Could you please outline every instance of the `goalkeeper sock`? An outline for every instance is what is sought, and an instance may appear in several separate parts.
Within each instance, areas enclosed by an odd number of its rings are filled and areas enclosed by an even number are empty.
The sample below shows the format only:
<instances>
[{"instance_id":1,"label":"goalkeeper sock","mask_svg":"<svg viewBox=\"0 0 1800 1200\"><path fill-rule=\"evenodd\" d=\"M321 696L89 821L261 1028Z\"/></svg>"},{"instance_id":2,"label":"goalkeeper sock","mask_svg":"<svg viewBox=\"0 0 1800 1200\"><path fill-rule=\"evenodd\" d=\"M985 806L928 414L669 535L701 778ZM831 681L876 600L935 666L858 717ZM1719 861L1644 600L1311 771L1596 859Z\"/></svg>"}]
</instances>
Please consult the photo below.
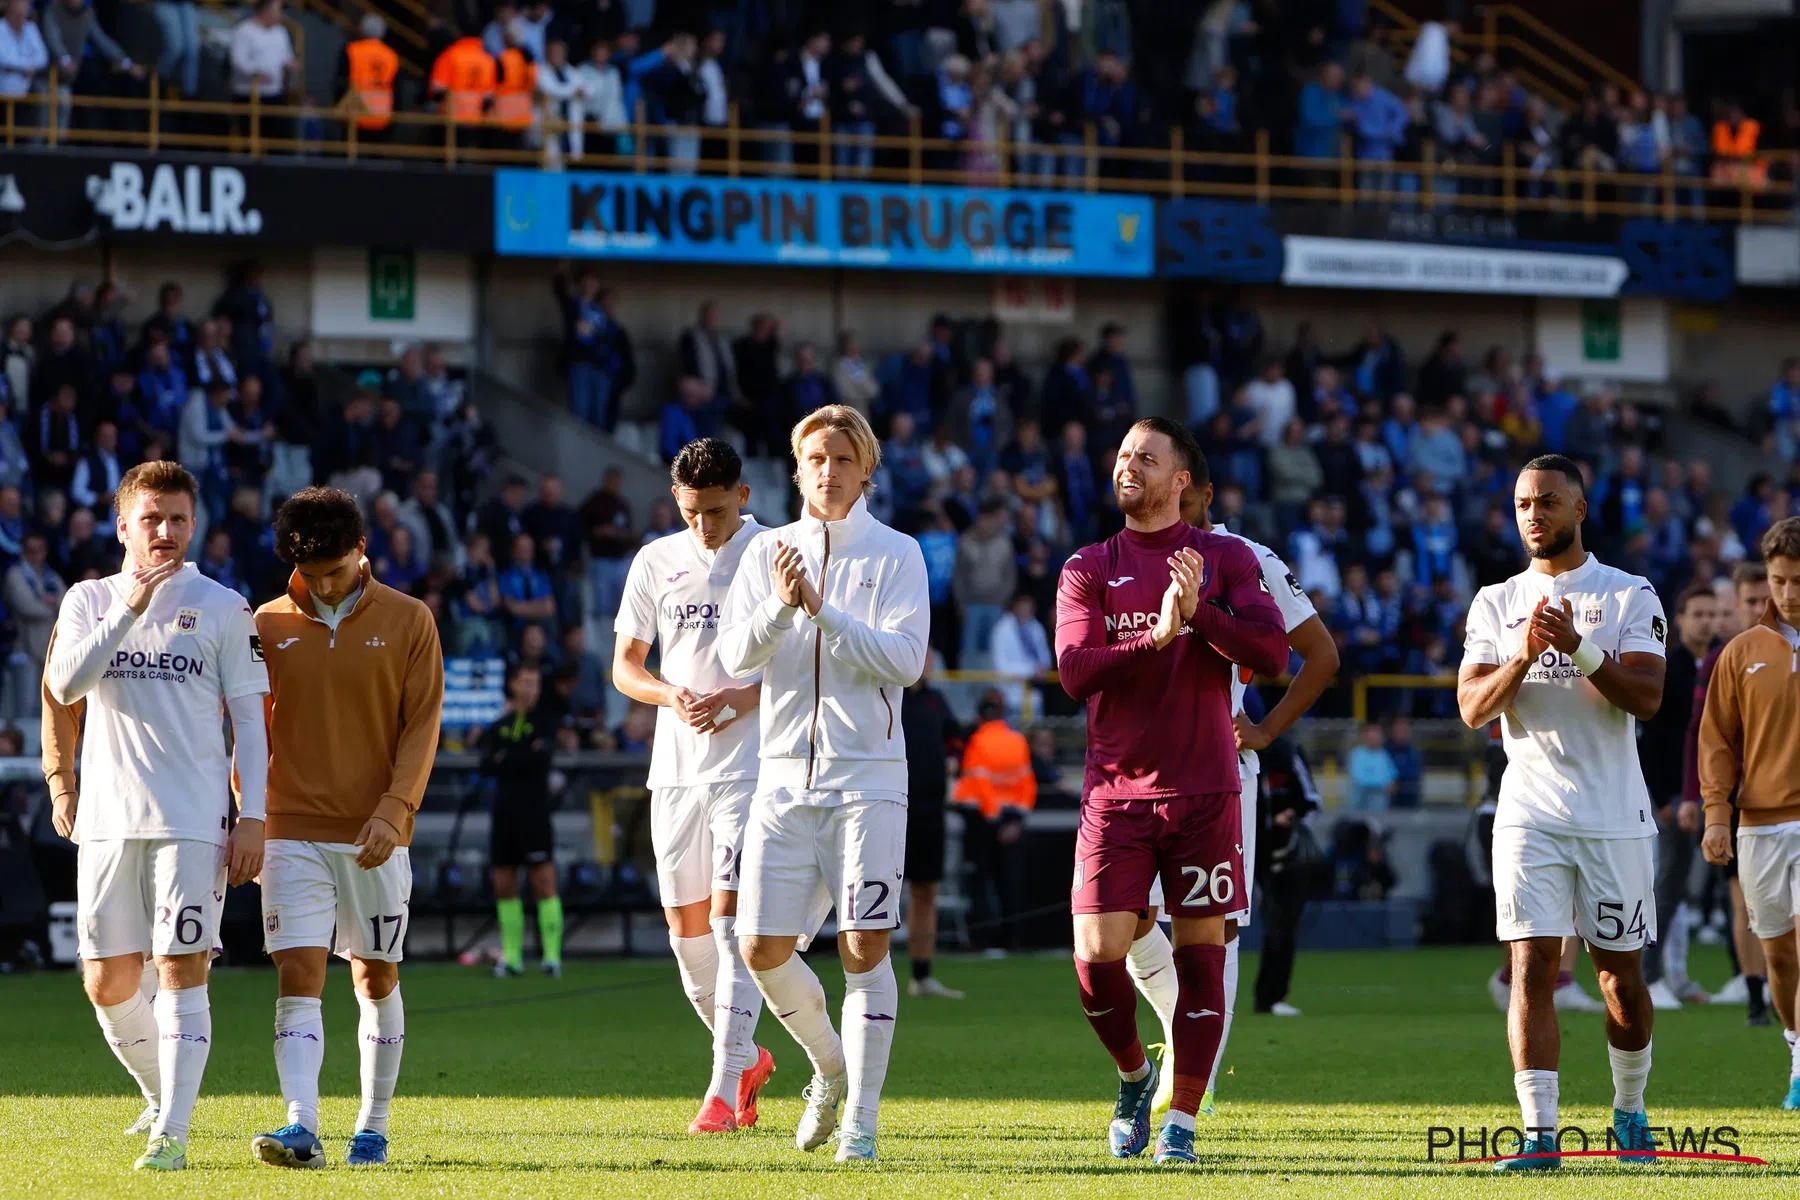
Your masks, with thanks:
<instances>
[{"instance_id":1,"label":"goalkeeper sock","mask_svg":"<svg viewBox=\"0 0 1800 1200\"><path fill-rule=\"evenodd\" d=\"M558 895L538 899L536 913L544 963L560 965L562 957L562 944L564 920L562 903Z\"/></svg>"},{"instance_id":2,"label":"goalkeeper sock","mask_svg":"<svg viewBox=\"0 0 1800 1200\"><path fill-rule=\"evenodd\" d=\"M524 924L522 900L517 897L496 900L496 909L502 944L502 963L515 970L523 970L523 930Z\"/></svg>"}]
</instances>

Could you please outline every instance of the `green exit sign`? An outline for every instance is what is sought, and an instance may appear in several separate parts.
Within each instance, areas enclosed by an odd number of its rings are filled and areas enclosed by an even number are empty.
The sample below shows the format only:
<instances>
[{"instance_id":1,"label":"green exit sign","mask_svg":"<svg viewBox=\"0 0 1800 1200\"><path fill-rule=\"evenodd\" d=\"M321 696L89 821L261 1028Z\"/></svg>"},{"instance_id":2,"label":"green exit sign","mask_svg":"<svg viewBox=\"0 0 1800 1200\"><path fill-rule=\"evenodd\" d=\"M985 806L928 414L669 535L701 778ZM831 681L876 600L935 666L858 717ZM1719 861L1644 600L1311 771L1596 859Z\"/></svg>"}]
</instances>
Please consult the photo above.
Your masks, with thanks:
<instances>
[{"instance_id":1,"label":"green exit sign","mask_svg":"<svg viewBox=\"0 0 1800 1200\"><path fill-rule=\"evenodd\" d=\"M1597 363L1618 363L1622 356L1622 315L1620 302L1615 299L1584 300L1581 307L1581 326L1584 361Z\"/></svg>"},{"instance_id":2,"label":"green exit sign","mask_svg":"<svg viewBox=\"0 0 1800 1200\"><path fill-rule=\"evenodd\" d=\"M369 313L371 321L411 321L415 320L417 288L415 255L411 248L370 248L368 252Z\"/></svg>"}]
</instances>

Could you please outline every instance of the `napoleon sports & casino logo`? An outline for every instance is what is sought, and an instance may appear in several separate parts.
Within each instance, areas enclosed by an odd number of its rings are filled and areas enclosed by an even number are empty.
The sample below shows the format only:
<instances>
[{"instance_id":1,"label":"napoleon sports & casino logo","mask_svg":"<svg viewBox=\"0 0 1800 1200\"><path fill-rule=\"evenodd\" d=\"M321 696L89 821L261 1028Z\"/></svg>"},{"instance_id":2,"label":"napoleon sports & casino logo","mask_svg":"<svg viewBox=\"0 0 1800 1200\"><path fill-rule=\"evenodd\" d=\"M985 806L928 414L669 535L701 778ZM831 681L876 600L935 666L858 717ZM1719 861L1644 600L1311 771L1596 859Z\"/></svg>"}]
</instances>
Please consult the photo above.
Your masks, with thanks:
<instances>
[{"instance_id":1,"label":"napoleon sports & casino logo","mask_svg":"<svg viewBox=\"0 0 1800 1200\"><path fill-rule=\"evenodd\" d=\"M1653 1157L1658 1161L1693 1160L1747 1166L1768 1166L1767 1160L1743 1153L1741 1130L1732 1125L1686 1126L1651 1126L1649 1132L1653 1148L1625 1145L1611 1126L1598 1131L1575 1125L1521 1128L1517 1123L1493 1126L1433 1125L1426 1128L1426 1161L1448 1165L1492 1164L1515 1158L1608 1159ZM1544 1138L1554 1134L1557 1150L1520 1154L1523 1138Z\"/></svg>"}]
</instances>

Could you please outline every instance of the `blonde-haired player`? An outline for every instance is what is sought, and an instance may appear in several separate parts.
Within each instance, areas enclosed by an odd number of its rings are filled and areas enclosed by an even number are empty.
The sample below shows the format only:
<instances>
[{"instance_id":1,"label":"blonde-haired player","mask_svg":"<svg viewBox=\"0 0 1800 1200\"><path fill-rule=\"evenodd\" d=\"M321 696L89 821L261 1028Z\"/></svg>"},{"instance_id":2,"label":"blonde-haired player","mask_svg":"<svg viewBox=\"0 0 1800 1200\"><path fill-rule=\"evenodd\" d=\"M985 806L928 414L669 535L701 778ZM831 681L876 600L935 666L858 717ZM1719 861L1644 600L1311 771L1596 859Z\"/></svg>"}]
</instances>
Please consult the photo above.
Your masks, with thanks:
<instances>
[{"instance_id":1,"label":"blonde-haired player","mask_svg":"<svg viewBox=\"0 0 1800 1200\"><path fill-rule=\"evenodd\" d=\"M874 1159L877 1110L893 1037L898 991L888 951L898 921L904 857L908 779L900 712L903 690L923 673L929 630L929 600L924 558L917 543L871 517L865 497L881 454L867 420L851 408L832 405L809 412L794 428L791 439L804 511L799 521L758 534L747 548L727 599L719 642L720 663L739 679L761 672L759 773L745 836L737 922L743 954L771 1011L807 1053L814 1071L795 1138L801 1150L814 1150L836 1130L840 1100L850 1101L836 1157L841 1161ZM817 927L822 890L836 907L846 985L841 1038L833 1029L819 980L794 951Z\"/></svg>"},{"instance_id":2,"label":"blonde-haired player","mask_svg":"<svg viewBox=\"0 0 1800 1200\"><path fill-rule=\"evenodd\" d=\"M197 482L180 464L156 460L126 471L115 494L118 539L126 546L125 564L115 576L77 583L64 598L43 683L51 699L65 707L86 700L80 795L69 789L56 797L55 828L79 844L77 928L84 986L112 1047L156 1111L139 1169L174 1170L186 1168L185 1140L213 1038L207 975L227 885L244 883L261 870L268 755L263 710L268 681L250 610L240 595L204 577L184 558L194 530ZM161 985L152 1004L140 991L146 953L154 955ZM230 822L233 766L239 782L238 822ZM228 749L221 714L231 716L232 743Z\"/></svg>"}]
</instances>

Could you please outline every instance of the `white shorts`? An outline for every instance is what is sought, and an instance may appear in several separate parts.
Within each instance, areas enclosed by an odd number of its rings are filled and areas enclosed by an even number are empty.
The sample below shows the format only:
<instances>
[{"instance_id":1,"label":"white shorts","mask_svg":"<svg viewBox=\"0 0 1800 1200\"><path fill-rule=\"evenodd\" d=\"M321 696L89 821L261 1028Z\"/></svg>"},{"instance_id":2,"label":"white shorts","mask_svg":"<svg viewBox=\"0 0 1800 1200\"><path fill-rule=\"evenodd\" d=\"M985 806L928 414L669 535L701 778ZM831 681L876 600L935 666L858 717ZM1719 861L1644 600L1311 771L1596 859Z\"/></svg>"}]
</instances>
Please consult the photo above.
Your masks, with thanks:
<instances>
[{"instance_id":1,"label":"white shorts","mask_svg":"<svg viewBox=\"0 0 1800 1200\"><path fill-rule=\"evenodd\" d=\"M1510 826L1493 831L1493 878L1497 905L1497 936L1500 941L1578 935L1592 946L1612 950L1636 950L1657 939L1654 891L1654 838L1607 839L1560 834L1530 827Z\"/></svg>"},{"instance_id":2,"label":"white shorts","mask_svg":"<svg viewBox=\"0 0 1800 1200\"><path fill-rule=\"evenodd\" d=\"M215 947L227 880L224 848L216 843L174 839L87 840L78 847L77 952L84 961L132 954L176 956L210 951Z\"/></svg>"},{"instance_id":3,"label":"white shorts","mask_svg":"<svg viewBox=\"0 0 1800 1200\"><path fill-rule=\"evenodd\" d=\"M839 930L892 930L899 924L907 813L905 804L887 799L859 799L831 807L799 802L797 790L779 789L755 796L745 831L737 929L740 935L812 936L823 917L822 901L826 896L837 909Z\"/></svg>"},{"instance_id":4,"label":"white shorts","mask_svg":"<svg viewBox=\"0 0 1800 1200\"><path fill-rule=\"evenodd\" d=\"M651 834L662 906L675 908L708 900L714 891L738 891L744 830L755 789L753 779L711 784L653 789L651 807Z\"/></svg>"},{"instance_id":5,"label":"white shorts","mask_svg":"<svg viewBox=\"0 0 1800 1200\"><path fill-rule=\"evenodd\" d=\"M1800 915L1800 822L1787 822L1777 825L1753 827L1739 825L1736 836L1737 874L1743 893L1751 930L1760 939L1771 939L1795 933L1795 918Z\"/></svg>"},{"instance_id":6,"label":"white shorts","mask_svg":"<svg viewBox=\"0 0 1800 1200\"><path fill-rule=\"evenodd\" d=\"M350 844L277 839L267 842L261 879L265 948L269 952L306 947L325 947L342 957L391 962L402 962L404 937L408 923L412 872L408 848L398 847L381 866L366 871L355 862L361 848Z\"/></svg>"},{"instance_id":7,"label":"white shorts","mask_svg":"<svg viewBox=\"0 0 1800 1200\"><path fill-rule=\"evenodd\" d=\"M1242 891L1243 907L1225 915L1225 919L1234 921L1241 926L1249 923L1254 890L1255 852L1257 829L1257 792L1259 775L1253 774L1242 779L1240 797L1240 814L1242 845L1242 859L1245 875L1245 885ZM1149 907L1160 910L1165 907L1164 892L1161 878L1159 873L1153 881L1148 902Z\"/></svg>"}]
</instances>

